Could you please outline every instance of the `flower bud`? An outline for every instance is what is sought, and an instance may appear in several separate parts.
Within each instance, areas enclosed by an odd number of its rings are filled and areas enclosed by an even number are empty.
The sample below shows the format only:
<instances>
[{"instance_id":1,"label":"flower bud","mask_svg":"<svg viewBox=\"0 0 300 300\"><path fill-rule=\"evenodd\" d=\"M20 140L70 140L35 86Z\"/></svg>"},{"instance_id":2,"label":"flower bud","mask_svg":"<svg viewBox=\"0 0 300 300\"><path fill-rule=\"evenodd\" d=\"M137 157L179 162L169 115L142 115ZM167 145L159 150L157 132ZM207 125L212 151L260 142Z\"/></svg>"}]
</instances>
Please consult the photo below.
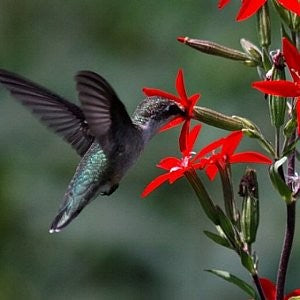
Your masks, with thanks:
<instances>
[{"instance_id":1,"label":"flower bud","mask_svg":"<svg viewBox=\"0 0 300 300\"><path fill-rule=\"evenodd\" d=\"M248 244L252 244L255 240L258 227L259 223L259 212L258 189L258 185L257 181L256 172L254 169L247 169L245 173L240 182L239 195L243 198L241 216L241 231L243 235L244 241Z\"/></svg>"},{"instance_id":2,"label":"flower bud","mask_svg":"<svg viewBox=\"0 0 300 300\"><path fill-rule=\"evenodd\" d=\"M267 48L270 46L271 42L271 27L270 20L269 11L267 3L261 7L257 13L257 26L259 42L262 48Z\"/></svg>"},{"instance_id":3,"label":"flower bud","mask_svg":"<svg viewBox=\"0 0 300 300\"><path fill-rule=\"evenodd\" d=\"M238 50L227 47L210 41L205 40L193 39L186 37L178 37L177 39L178 41L187 45L197 50L207 54L218 56L234 60L243 61L249 61L250 57L246 54Z\"/></svg>"},{"instance_id":4,"label":"flower bud","mask_svg":"<svg viewBox=\"0 0 300 300\"><path fill-rule=\"evenodd\" d=\"M258 63L260 66L262 63L262 53L257 46L252 43L249 41L243 38L240 41L240 43L242 47L248 56L251 57L252 60L249 61L252 62L252 61Z\"/></svg>"},{"instance_id":5,"label":"flower bud","mask_svg":"<svg viewBox=\"0 0 300 300\"><path fill-rule=\"evenodd\" d=\"M283 125L285 120L286 102L285 98L277 96L271 95L269 95L269 107L271 122L274 127L279 128ZM278 50L272 55L273 67L270 80L285 80L284 63L284 59L282 53Z\"/></svg>"},{"instance_id":6,"label":"flower bud","mask_svg":"<svg viewBox=\"0 0 300 300\"><path fill-rule=\"evenodd\" d=\"M233 131L237 130L241 130L243 127L243 122L236 118L225 115L211 109L205 107L195 106L193 111L193 115L194 119L212 126L226 130Z\"/></svg>"}]
</instances>

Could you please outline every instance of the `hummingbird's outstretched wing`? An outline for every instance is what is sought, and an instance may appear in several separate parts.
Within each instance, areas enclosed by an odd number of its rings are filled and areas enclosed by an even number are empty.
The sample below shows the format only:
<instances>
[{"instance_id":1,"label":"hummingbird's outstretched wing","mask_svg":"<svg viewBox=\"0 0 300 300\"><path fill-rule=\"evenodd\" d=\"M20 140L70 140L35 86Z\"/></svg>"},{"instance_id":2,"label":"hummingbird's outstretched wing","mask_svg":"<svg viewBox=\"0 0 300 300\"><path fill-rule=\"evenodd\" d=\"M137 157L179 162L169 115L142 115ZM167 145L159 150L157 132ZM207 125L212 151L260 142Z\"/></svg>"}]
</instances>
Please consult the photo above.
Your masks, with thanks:
<instances>
[{"instance_id":1,"label":"hummingbird's outstretched wing","mask_svg":"<svg viewBox=\"0 0 300 300\"><path fill-rule=\"evenodd\" d=\"M90 71L81 71L76 75L75 79L77 83L76 87L79 93L79 99L82 105L82 109L88 123L88 125L92 132L97 138L101 146L105 149L106 147L106 138L108 133L112 134L118 132L119 135L122 130L125 131L133 126L130 116L128 114L124 105L120 100L115 92L108 82L102 76ZM113 130L116 125L119 130ZM113 140L117 137L112 136Z\"/></svg>"},{"instance_id":2,"label":"hummingbird's outstretched wing","mask_svg":"<svg viewBox=\"0 0 300 300\"><path fill-rule=\"evenodd\" d=\"M93 142L94 137L90 135L88 125L81 109L76 105L68 101L46 89L18 75L0 68L0 83L6 87L16 99L20 101L25 106L29 108L34 115L35 115L46 125L72 145L79 155L83 156Z\"/></svg>"}]
</instances>

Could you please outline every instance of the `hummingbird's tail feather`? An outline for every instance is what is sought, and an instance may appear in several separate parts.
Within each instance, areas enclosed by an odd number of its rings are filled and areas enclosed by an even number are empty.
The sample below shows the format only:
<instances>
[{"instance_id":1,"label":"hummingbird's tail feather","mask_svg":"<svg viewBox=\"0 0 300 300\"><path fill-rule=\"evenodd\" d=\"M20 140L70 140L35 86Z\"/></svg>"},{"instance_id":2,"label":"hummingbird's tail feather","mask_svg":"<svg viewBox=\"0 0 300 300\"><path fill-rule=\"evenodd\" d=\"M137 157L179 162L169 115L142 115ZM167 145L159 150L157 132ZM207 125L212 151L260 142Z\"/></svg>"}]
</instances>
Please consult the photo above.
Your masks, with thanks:
<instances>
[{"instance_id":1,"label":"hummingbird's tail feather","mask_svg":"<svg viewBox=\"0 0 300 300\"><path fill-rule=\"evenodd\" d=\"M69 210L71 209L67 206L66 206L60 210L58 214L54 219L50 227L49 231L50 233L59 232L70 223L73 219L77 217L84 207L84 206L79 207L77 210Z\"/></svg>"}]
</instances>

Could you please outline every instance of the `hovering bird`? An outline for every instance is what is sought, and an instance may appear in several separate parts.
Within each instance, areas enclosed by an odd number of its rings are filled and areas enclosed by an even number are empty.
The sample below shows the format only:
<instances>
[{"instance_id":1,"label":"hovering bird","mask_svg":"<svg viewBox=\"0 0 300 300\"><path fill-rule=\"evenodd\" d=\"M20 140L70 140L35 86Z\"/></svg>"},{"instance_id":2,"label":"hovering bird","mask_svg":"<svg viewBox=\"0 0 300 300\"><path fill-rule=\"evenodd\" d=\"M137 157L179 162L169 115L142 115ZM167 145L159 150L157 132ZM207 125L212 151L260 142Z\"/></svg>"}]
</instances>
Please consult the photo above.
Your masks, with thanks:
<instances>
[{"instance_id":1,"label":"hovering bird","mask_svg":"<svg viewBox=\"0 0 300 300\"><path fill-rule=\"evenodd\" d=\"M185 114L183 110L173 101L159 97L149 97L143 100L137 107L130 119L125 107L109 83L102 76L90 71L80 71L75 77L77 90L79 94L80 107L57 95L43 87L18 75L0 68L0 83L9 90L13 97L26 107L47 126L69 143L81 157L80 161L65 193L62 205L52 223L49 232L58 232L72 221L81 211L84 207L99 195L111 195L118 187L121 179L129 168L134 164L145 146L158 130L169 121L177 116Z\"/></svg>"}]
</instances>

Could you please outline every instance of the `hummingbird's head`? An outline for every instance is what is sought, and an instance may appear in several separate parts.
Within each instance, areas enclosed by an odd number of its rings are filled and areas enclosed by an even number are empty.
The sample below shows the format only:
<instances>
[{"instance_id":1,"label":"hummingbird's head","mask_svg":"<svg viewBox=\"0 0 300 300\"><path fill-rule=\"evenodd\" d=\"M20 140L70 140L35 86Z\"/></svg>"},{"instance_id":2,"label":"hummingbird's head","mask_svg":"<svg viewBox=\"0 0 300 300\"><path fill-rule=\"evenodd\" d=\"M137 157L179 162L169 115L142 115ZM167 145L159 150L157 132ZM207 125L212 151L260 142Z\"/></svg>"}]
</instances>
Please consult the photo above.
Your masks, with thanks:
<instances>
[{"instance_id":1,"label":"hummingbird's head","mask_svg":"<svg viewBox=\"0 0 300 300\"><path fill-rule=\"evenodd\" d=\"M133 121L137 126L143 130L144 140L148 141L159 129L171 120L176 117L185 115L184 109L177 103L171 100L162 97L152 96L153 97L148 97L139 104L136 109L133 115Z\"/></svg>"}]
</instances>

